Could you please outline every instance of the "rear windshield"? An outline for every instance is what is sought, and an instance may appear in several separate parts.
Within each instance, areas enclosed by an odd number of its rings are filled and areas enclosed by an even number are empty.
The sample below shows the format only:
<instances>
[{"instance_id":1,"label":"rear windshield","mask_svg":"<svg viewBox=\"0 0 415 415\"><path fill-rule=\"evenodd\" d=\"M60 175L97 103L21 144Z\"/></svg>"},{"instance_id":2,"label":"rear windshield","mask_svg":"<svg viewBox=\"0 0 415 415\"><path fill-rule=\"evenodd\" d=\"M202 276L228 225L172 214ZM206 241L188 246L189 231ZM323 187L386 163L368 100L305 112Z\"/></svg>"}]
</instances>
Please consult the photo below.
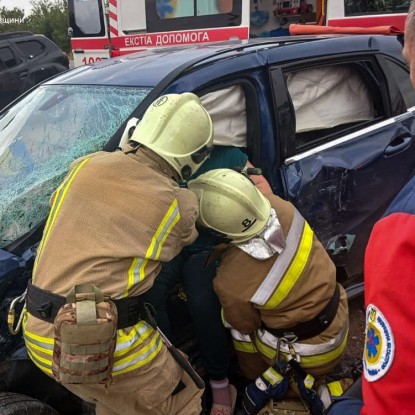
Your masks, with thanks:
<instances>
[{"instance_id":1,"label":"rear windshield","mask_svg":"<svg viewBox=\"0 0 415 415\"><path fill-rule=\"evenodd\" d=\"M104 86L55 85L42 85L16 104L0 115L0 248L4 247L42 222L49 212L48 200L51 194L60 183L73 160L86 154L100 150L121 125L149 92L151 88Z\"/></svg>"}]
</instances>

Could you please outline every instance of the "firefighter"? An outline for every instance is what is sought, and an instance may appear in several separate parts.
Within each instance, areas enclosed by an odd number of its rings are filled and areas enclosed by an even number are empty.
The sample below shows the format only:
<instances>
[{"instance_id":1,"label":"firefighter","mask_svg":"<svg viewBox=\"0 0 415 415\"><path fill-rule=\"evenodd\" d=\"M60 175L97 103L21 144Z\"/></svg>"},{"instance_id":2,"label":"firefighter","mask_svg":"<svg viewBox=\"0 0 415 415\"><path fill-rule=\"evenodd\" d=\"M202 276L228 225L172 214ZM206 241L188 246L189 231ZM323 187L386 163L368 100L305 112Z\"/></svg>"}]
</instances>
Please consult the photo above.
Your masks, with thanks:
<instances>
[{"instance_id":1,"label":"firefighter","mask_svg":"<svg viewBox=\"0 0 415 415\"><path fill-rule=\"evenodd\" d=\"M193 193L179 185L180 181L188 179L201 165L208 156L212 145L212 125L210 117L197 96L191 93L164 95L153 102L136 128L130 141L122 150L111 153L99 152L77 160L51 199L52 206L38 251L27 299L27 312L24 317L24 336L30 358L38 367L84 400L96 403L96 414L137 414L184 415L200 413L202 389L197 388L166 348L159 334L147 321L140 295L151 287L163 263L172 260L182 249L196 239L195 221L198 214L198 203ZM117 317L114 339L115 350L111 353L111 338L106 342L95 340L101 334L102 322L110 324L114 313ZM75 323L65 317L65 306L68 312L76 310ZM95 303L92 320L85 309L90 306ZM73 340L70 333L81 333L85 335Z\"/></svg>"},{"instance_id":2,"label":"firefighter","mask_svg":"<svg viewBox=\"0 0 415 415\"><path fill-rule=\"evenodd\" d=\"M208 228L225 242L213 255L221 258L214 282L214 287L222 305L224 323L230 328L242 373L249 379L257 381L246 387L244 399L245 413L250 414L258 413L270 397L278 399L289 396L294 389L315 413L323 411L322 404L314 392L327 374L340 360L346 345L348 329L348 305L344 289L336 283L335 266L307 223L293 205L272 194L262 195L248 177L228 169L217 169L206 173L189 182L189 189L195 193L200 203L198 222L201 228ZM287 392L289 380L293 386ZM313 377L315 388L310 389Z\"/></svg>"}]
</instances>

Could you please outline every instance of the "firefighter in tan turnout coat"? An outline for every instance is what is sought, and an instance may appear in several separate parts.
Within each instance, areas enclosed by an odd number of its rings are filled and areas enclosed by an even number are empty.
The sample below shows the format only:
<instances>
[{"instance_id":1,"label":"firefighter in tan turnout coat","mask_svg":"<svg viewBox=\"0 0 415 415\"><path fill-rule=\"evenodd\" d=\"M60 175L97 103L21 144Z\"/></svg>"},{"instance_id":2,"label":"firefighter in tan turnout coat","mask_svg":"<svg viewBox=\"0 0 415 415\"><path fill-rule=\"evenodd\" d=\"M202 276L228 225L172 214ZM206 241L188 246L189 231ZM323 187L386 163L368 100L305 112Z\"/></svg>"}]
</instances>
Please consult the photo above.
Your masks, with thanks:
<instances>
[{"instance_id":1,"label":"firefighter in tan turnout coat","mask_svg":"<svg viewBox=\"0 0 415 415\"><path fill-rule=\"evenodd\" d=\"M281 376L273 371L267 373L267 369L278 361L286 362L294 358L305 372L314 377L317 383L339 362L346 344L348 329L348 306L344 289L336 283L335 266L307 223L293 205L275 195L262 195L246 176L231 170L219 169L208 172L189 182L189 188L197 195L200 205L198 224L220 233L230 243L218 248L217 252L220 256L220 262L214 282L214 287L222 305L224 322L230 328L241 369L244 375L250 379L257 379L263 372L269 381L272 377L277 383Z\"/></svg>"},{"instance_id":2,"label":"firefighter in tan turnout coat","mask_svg":"<svg viewBox=\"0 0 415 415\"><path fill-rule=\"evenodd\" d=\"M96 414L110 414L195 415L200 413L202 392L176 362L163 343L159 334L145 321L137 317L134 300L151 287L163 263L169 261L197 237L195 222L198 212L197 200L192 192L179 186L178 181L190 177L209 155L212 139L212 124L208 114L193 93L165 95L153 102L136 128L129 144L120 151L111 153L97 152L74 162L70 171L51 199L52 207L39 248L33 275L34 297L29 289L26 313L23 324L25 340L30 357L39 368L49 375L55 374L55 363L67 352L66 362L61 361L61 381L66 387L85 400L96 403ZM50 294L63 298L77 284L93 284L106 296L119 302L115 349L108 348L99 366L95 360L101 358L105 344L84 348L83 343L97 335L99 326L86 326L85 338L78 338L79 345L54 350L53 309L56 305ZM84 353L82 349L94 355L80 366L71 354ZM77 300L77 319L82 320L81 303L83 289L81 285ZM110 382L102 382L105 378L100 368L110 364ZM106 308L102 316L105 320L110 314ZM90 374L95 381L86 381ZM88 367L92 373L83 373ZM129 310L123 311L122 304Z\"/></svg>"}]
</instances>

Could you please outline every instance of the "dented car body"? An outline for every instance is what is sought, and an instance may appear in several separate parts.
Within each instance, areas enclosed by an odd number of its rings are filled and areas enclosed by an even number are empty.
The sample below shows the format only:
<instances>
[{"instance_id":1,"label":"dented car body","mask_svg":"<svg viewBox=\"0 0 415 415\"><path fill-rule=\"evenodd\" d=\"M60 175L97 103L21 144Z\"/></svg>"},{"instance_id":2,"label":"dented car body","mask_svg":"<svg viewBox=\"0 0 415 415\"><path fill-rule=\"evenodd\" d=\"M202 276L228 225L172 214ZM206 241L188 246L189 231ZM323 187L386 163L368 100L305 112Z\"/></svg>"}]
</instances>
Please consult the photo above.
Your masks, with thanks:
<instances>
[{"instance_id":1,"label":"dented car body","mask_svg":"<svg viewBox=\"0 0 415 415\"><path fill-rule=\"evenodd\" d=\"M140 118L148 104L160 94L191 91L201 96L218 97L217 103L210 101L215 133L236 134L233 120L240 120L237 134L245 141L250 162L261 168L275 193L291 201L308 221L338 267L338 280L347 286L362 279L364 250L373 224L384 212L394 197L415 172L415 98L409 78L409 73L401 55L403 42L395 36L349 36L290 37L234 43L151 50L75 69L48 81L27 94L0 113L0 247L3 251L0 257L1 326L2 358L8 366L22 341L19 335L12 341L3 322L11 298L25 289L48 208L48 199L74 158L98 149L115 150L130 129L129 118ZM223 105L225 97L236 89L244 97L236 99L243 106Z\"/></svg>"}]
</instances>

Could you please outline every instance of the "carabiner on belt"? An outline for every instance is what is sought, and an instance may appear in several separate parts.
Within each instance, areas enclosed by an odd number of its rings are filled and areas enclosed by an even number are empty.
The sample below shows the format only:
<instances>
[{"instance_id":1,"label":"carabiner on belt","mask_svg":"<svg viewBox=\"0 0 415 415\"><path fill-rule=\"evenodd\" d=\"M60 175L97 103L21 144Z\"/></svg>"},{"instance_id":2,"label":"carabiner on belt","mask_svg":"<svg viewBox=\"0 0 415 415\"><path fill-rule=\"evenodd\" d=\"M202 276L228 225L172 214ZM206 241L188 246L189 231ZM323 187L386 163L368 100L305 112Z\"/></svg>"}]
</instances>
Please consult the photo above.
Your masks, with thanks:
<instances>
[{"instance_id":1,"label":"carabiner on belt","mask_svg":"<svg viewBox=\"0 0 415 415\"><path fill-rule=\"evenodd\" d=\"M16 327L14 327L15 320L16 314L15 310L15 306L17 303L21 303L25 301L27 293L27 288L22 295L13 299L10 305L7 319L9 331L12 335L17 335L20 330L22 322L23 316L23 309L21 312Z\"/></svg>"}]
</instances>

